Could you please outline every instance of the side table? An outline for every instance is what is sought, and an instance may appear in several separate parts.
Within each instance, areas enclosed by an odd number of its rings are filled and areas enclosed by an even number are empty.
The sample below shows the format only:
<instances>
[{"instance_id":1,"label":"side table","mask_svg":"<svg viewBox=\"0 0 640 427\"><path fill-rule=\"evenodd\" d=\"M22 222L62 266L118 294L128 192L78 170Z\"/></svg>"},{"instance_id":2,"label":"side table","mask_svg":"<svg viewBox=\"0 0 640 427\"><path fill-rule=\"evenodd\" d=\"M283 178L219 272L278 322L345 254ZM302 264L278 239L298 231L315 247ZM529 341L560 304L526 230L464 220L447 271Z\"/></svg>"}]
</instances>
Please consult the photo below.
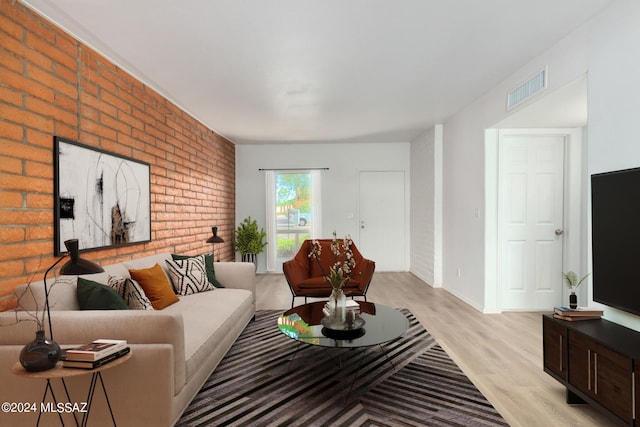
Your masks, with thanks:
<instances>
[{"instance_id":1,"label":"side table","mask_svg":"<svg viewBox=\"0 0 640 427\"><path fill-rule=\"evenodd\" d=\"M50 393L54 403L57 408L58 402L51 384L51 380L59 379L63 385L68 403L72 403L64 378L68 378L86 375L91 375L91 378L85 406L80 425L74 411L73 414L76 426L86 427L96 387L99 379L108 407L114 427L116 425L115 418L110 404L106 388L102 378L102 372L120 365L131 359L132 353L129 353L103 365L94 369L66 368L62 367L62 362L58 362L54 368L45 371L37 372L32 372L26 371L18 361L11 368L12 373L21 378L36 379L45 379L47 383L43 394L42 403L44 405L48 392ZM64 422L61 411L57 411L62 426L64 426ZM36 426L38 426L42 415L42 411L40 409Z\"/></svg>"}]
</instances>

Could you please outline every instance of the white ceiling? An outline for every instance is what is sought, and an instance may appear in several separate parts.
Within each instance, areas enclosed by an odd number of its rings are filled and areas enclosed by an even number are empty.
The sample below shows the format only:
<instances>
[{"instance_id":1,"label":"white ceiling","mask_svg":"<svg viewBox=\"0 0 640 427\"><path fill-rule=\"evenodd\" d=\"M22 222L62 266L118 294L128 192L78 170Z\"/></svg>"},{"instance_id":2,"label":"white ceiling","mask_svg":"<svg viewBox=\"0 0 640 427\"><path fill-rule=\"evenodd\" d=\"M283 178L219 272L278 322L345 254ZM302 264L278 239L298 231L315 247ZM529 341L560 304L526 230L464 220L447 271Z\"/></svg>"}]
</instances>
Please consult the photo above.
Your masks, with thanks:
<instances>
[{"instance_id":1,"label":"white ceiling","mask_svg":"<svg viewBox=\"0 0 640 427\"><path fill-rule=\"evenodd\" d=\"M605 7L611 0L194 0L30 0L26 3L178 105L212 129L237 143L325 141L409 141L422 131L454 114Z\"/></svg>"}]
</instances>

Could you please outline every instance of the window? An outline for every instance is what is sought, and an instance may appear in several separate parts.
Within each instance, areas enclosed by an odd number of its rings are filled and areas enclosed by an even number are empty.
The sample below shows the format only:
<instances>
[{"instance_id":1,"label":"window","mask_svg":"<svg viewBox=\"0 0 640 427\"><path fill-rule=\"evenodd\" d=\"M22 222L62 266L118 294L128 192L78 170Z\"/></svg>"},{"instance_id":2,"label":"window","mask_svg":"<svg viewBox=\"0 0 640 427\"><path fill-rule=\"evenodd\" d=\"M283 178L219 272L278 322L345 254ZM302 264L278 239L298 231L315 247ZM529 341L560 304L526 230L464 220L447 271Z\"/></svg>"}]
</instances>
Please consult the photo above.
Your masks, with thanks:
<instances>
[{"instance_id":1,"label":"window","mask_svg":"<svg viewBox=\"0 0 640 427\"><path fill-rule=\"evenodd\" d=\"M304 240L320 235L320 175L319 171L267 171L266 179L267 183L267 237L269 244L267 254L267 271L281 271L282 262L293 258Z\"/></svg>"}]
</instances>

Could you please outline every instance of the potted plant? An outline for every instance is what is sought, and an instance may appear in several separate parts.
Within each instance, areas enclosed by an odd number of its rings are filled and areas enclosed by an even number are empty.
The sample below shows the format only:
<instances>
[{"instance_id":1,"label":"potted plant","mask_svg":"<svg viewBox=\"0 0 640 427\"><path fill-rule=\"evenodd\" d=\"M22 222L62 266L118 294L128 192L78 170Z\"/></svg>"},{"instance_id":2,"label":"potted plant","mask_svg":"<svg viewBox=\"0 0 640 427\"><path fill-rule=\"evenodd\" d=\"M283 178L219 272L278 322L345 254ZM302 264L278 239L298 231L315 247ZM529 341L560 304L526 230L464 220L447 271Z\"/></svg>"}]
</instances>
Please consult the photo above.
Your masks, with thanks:
<instances>
[{"instance_id":1,"label":"potted plant","mask_svg":"<svg viewBox=\"0 0 640 427\"><path fill-rule=\"evenodd\" d=\"M268 244L265 241L266 233L262 228L258 229L258 225L256 220L252 220L250 216L242 221L236 229L234 235L235 233L234 245L236 250L241 253L242 261L245 262L253 262L257 270L257 255L264 251L264 247Z\"/></svg>"},{"instance_id":2,"label":"potted plant","mask_svg":"<svg viewBox=\"0 0 640 427\"><path fill-rule=\"evenodd\" d=\"M576 273L572 271L566 272L568 273L563 273L563 277L565 282L567 286L571 291L569 300L570 302L570 308L574 309L577 308L577 296L575 293L575 289L577 289L589 275L589 273L579 279Z\"/></svg>"}]
</instances>

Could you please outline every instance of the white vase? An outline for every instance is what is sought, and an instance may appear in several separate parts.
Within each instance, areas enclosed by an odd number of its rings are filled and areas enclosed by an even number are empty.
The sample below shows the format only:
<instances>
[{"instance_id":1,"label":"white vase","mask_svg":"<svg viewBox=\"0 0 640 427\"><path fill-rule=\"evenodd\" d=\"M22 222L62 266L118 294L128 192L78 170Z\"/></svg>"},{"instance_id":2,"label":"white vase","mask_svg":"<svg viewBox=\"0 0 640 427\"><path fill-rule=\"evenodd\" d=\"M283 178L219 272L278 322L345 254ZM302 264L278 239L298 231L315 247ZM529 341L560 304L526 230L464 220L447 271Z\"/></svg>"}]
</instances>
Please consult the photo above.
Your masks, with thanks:
<instances>
[{"instance_id":1,"label":"white vase","mask_svg":"<svg viewBox=\"0 0 640 427\"><path fill-rule=\"evenodd\" d=\"M334 288L329 298L329 304L331 315L332 325L331 323L332 328L337 329L344 327L346 320L346 296L342 289Z\"/></svg>"}]
</instances>

